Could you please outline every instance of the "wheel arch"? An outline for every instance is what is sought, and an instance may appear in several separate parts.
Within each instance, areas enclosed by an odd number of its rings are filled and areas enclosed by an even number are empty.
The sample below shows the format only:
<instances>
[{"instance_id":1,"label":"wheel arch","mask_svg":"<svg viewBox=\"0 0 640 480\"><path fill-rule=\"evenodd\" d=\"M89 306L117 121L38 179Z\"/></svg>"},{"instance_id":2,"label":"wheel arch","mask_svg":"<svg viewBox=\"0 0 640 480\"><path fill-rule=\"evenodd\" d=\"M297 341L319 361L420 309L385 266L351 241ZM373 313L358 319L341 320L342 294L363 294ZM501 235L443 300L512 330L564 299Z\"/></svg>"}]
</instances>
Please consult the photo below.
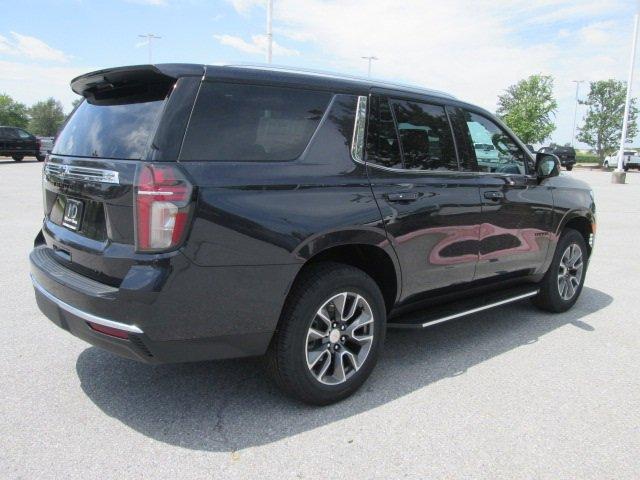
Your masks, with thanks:
<instances>
[{"instance_id":1,"label":"wheel arch","mask_svg":"<svg viewBox=\"0 0 640 480\"><path fill-rule=\"evenodd\" d=\"M303 259L304 263L290 284L289 291L304 271L321 262L334 262L346 264L362 270L366 273L378 284L385 300L385 306L389 312L400 296L402 281L401 272L397 255L388 241L384 232L377 229L370 229L354 230L350 229L336 231L310 239L296 250L297 257Z\"/></svg>"}]
</instances>

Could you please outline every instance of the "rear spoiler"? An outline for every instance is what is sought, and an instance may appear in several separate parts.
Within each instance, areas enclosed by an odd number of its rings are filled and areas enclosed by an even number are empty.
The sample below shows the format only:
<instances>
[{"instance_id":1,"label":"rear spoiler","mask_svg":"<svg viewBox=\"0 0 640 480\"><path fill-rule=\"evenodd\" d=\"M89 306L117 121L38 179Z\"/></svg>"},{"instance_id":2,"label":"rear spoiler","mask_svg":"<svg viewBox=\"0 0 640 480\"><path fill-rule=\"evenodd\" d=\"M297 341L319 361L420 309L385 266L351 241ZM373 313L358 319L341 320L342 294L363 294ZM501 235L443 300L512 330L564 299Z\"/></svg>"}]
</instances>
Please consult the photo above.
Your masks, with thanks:
<instances>
[{"instance_id":1,"label":"rear spoiler","mask_svg":"<svg viewBox=\"0 0 640 480\"><path fill-rule=\"evenodd\" d=\"M173 84L177 78L188 76L203 76L205 72L205 66L192 64L161 64L157 65L142 65L121 67L99 70L76 77L71 82L71 89L76 93L99 104L101 97L110 96L107 92L113 92L114 90L125 91L141 85L163 85L167 86Z\"/></svg>"}]
</instances>

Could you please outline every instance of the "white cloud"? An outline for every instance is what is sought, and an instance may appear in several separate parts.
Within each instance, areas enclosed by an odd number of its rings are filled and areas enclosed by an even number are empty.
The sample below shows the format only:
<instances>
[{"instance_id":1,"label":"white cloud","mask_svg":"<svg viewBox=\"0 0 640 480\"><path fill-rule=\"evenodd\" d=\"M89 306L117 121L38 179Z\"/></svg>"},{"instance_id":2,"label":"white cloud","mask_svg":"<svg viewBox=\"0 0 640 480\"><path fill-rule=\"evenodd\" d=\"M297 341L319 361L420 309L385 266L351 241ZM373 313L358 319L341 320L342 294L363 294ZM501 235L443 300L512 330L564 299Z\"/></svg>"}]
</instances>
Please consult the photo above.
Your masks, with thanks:
<instances>
[{"instance_id":1,"label":"white cloud","mask_svg":"<svg viewBox=\"0 0 640 480\"><path fill-rule=\"evenodd\" d=\"M253 35L250 42L247 41L240 37L231 35L224 34L222 35L214 35L214 37L220 44L234 48L245 53L254 54L265 54L267 49L267 39L266 35ZM272 46L274 55L279 56L292 56L299 55L299 51L284 47L274 41Z\"/></svg>"},{"instance_id":2,"label":"white cloud","mask_svg":"<svg viewBox=\"0 0 640 480\"><path fill-rule=\"evenodd\" d=\"M614 21L604 21L602 22L597 22L581 28L580 27L579 34L585 42L593 46L607 46L611 41L613 37L618 37L620 28Z\"/></svg>"},{"instance_id":3,"label":"white cloud","mask_svg":"<svg viewBox=\"0 0 640 480\"><path fill-rule=\"evenodd\" d=\"M6 54L16 56L22 56L34 60L41 60L57 62L68 62L70 57L63 52L50 46L43 41L35 37L21 34L15 32L11 32L12 40L8 39L4 36L0 36L0 54Z\"/></svg>"},{"instance_id":4,"label":"white cloud","mask_svg":"<svg viewBox=\"0 0 640 480\"><path fill-rule=\"evenodd\" d=\"M452 0L445 2L407 0L391 2L384 0L279 0L274 3L274 37L307 43L302 58L305 66L366 74L366 63L360 56L375 55L380 59L373 64L373 76L422 85L446 91L493 111L496 107L497 96L510 85L534 73L552 74L555 79L555 92L560 104L557 118L559 127L554 139L563 142L570 141L575 91L574 79L594 80L608 78L625 78L632 21L630 7L620 0L601 0L594 2L579 0ZM249 0L227 0L240 12L246 14L254 7L266 3ZM583 95L588 87L583 85Z\"/></svg>"},{"instance_id":5,"label":"white cloud","mask_svg":"<svg viewBox=\"0 0 640 480\"><path fill-rule=\"evenodd\" d=\"M8 93L15 99L28 105L49 97L53 97L62 101L65 106L65 110L69 111L73 100L78 97L70 88L70 81L77 76L96 69L91 67L77 67L55 66L51 67L24 63L6 61L0 60L0 93Z\"/></svg>"},{"instance_id":6,"label":"white cloud","mask_svg":"<svg viewBox=\"0 0 640 480\"><path fill-rule=\"evenodd\" d=\"M242 14L248 13L252 8L259 5L264 7L266 0L228 0L229 3L231 3L235 10Z\"/></svg>"}]
</instances>

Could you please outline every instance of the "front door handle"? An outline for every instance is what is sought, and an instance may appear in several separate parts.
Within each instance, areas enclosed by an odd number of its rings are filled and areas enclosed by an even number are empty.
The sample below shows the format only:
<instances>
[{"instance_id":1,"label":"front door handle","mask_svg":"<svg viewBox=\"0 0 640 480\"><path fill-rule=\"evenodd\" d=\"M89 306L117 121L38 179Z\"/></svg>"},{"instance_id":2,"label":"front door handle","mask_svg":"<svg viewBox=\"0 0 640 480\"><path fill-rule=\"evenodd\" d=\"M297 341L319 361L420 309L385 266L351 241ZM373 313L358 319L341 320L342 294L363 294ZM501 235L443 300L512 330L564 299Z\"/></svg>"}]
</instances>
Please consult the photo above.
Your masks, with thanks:
<instances>
[{"instance_id":1,"label":"front door handle","mask_svg":"<svg viewBox=\"0 0 640 480\"><path fill-rule=\"evenodd\" d=\"M411 202L416 200L420 197L418 192L399 192L397 193L390 193L385 195L386 199L391 202Z\"/></svg>"},{"instance_id":2,"label":"front door handle","mask_svg":"<svg viewBox=\"0 0 640 480\"><path fill-rule=\"evenodd\" d=\"M483 195L484 195L484 198L495 201L497 201L504 198L504 194L502 192L498 191L485 191Z\"/></svg>"}]
</instances>

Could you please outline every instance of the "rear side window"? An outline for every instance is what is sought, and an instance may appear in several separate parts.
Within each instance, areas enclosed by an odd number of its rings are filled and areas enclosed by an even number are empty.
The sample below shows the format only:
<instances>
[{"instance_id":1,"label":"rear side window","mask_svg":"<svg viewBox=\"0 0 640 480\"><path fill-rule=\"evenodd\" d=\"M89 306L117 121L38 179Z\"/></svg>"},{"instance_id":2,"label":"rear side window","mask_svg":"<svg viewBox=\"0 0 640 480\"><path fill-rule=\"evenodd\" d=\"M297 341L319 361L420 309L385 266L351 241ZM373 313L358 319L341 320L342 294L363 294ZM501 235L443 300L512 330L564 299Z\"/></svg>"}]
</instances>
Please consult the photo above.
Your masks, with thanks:
<instances>
[{"instance_id":1,"label":"rear side window","mask_svg":"<svg viewBox=\"0 0 640 480\"><path fill-rule=\"evenodd\" d=\"M402 161L400 152L399 141L392 112L387 98L373 95L371 97L369 113L366 148L367 157L367 162L390 168L402 168Z\"/></svg>"},{"instance_id":2,"label":"rear side window","mask_svg":"<svg viewBox=\"0 0 640 480\"><path fill-rule=\"evenodd\" d=\"M87 100L83 101L66 124L57 139L52 153L62 155L125 159L143 159L151 140L164 104L165 91L159 97L155 93L151 98L139 97L129 103L126 97L118 97L95 104Z\"/></svg>"},{"instance_id":3,"label":"rear side window","mask_svg":"<svg viewBox=\"0 0 640 480\"><path fill-rule=\"evenodd\" d=\"M450 126L444 108L440 106L412 101L393 101L393 105L399 132L405 169L412 170L443 170L458 171L458 164Z\"/></svg>"},{"instance_id":4,"label":"rear side window","mask_svg":"<svg viewBox=\"0 0 640 480\"><path fill-rule=\"evenodd\" d=\"M285 161L295 159L301 155L309 142L330 102L332 94L327 92L268 86L207 82L202 85L191 117L180 156L182 161Z\"/></svg>"}]
</instances>

